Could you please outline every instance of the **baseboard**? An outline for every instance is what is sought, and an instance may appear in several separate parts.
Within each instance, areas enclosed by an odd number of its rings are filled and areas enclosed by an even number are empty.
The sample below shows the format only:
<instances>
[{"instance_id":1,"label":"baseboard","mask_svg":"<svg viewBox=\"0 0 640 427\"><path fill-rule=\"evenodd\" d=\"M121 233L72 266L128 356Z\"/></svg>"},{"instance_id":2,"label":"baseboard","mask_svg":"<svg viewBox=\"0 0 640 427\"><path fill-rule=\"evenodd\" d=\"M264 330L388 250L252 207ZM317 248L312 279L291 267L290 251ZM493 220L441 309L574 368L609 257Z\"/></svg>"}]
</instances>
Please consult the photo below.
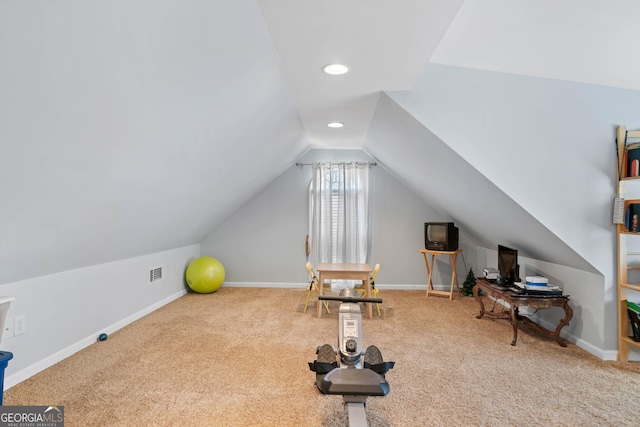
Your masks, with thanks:
<instances>
[{"instance_id":1,"label":"baseboard","mask_svg":"<svg viewBox=\"0 0 640 427\"><path fill-rule=\"evenodd\" d=\"M426 284L380 284L376 282L376 287L381 290L421 290L426 292L427 286ZM441 290L445 290L444 288Z\"/></svg>"},{"instance_id":2,"label":"baseboard","mask_svg":"<svg viewBox=\"0 0 640 427\"><path fill-rule=\"evenodd\" d=\"M611 350L605 350L571 334L564 327L559 334L564 339L600 359L606 361L617 361L617 351ZM557 324L553 324L543 319L537 318L536 321L543 327L551 331L555 330Z\"/></svg>"},{"instance_id":3,"label":"baseboard","mask_svg":"<svg viewBox=\"0 0 640 427\"><path fill-rule=\"evenodd\" d=\"M298 288L303 289L308 287L309 283L297 283L293 282L289 283L273 282L225 282L223 286L226 287L245 287L268 288ZM376 283L376 287L381 290L422 290L426 291L426 284L380 284Z\"/></svg>"},{"instance_id":4,"label":"baseboard","mask_svg":"<svg viewBox=\"0 0 640 427\"><path fill-rule=\"evenodd\" d=\"M293 283L271 282L224 282L223 287L231 287L254 288L306 288L310 283Z\"/></svg>"},{"instance_id":5,"label":"baseboard","mask_svg":"<svg viewBox=\"0 0 640 427\"><path fill-rule=\"evenodd\" d=\"M126 326L169 303L179 298L187 293L186 288L162 300L107 327L95 332L89 336L83 339L20 371L8 376L4 380L4 390L8 389L15 385L48 368L96 342L97 336L101 333L105 333L110 334Z\"/></svg>"}]
</instances>

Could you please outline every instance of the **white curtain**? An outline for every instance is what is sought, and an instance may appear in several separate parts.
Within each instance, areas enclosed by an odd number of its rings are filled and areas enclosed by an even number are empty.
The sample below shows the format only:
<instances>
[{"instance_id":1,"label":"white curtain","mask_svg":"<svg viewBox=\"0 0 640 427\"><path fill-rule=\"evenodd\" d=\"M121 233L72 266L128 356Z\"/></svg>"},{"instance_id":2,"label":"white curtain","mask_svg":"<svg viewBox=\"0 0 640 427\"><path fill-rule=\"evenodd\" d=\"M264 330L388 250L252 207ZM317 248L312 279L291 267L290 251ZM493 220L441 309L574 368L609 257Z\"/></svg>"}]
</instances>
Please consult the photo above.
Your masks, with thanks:
<instances>
[{"instance_id":1,"label":"white curtain","mask_svg":"<svg viewBox=\"0 0 640 427\"><path fill-rule=\"evenodd\" d=\"M369 217L369 163L353 163L313 163L313 176L310 188L310 231L311 261L316 265L323 262L344 263L362 263L367 261L368 255ZM336 282L334 287L342 287L345 283L340 284Z\"/></svg>"}]
</instances>

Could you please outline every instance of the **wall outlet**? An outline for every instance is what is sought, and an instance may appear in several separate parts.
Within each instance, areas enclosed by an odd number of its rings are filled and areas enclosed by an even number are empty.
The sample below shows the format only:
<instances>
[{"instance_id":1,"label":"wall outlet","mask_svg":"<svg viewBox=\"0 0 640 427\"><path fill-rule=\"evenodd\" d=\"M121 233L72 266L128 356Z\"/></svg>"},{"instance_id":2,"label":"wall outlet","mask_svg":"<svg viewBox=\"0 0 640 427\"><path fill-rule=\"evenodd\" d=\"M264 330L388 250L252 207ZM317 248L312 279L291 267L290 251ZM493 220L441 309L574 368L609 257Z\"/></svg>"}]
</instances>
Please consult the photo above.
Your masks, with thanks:
<instances>
[{"instance_id":1,"label":"wall outlet","mask_svg":"<svg viewBox=\"0 0 640 427\"><path fill-rule=\"evenodd\" d=\"M5 320L3 333L2 334L2 340L13 337L14 335L14 318L8 316Z\"/></svg>"},{"instance_id":2,"label":"wall outlet","mask_svg":"<svg viewBox=\"0 0 640 427\"><path fill-rule=\"evenodd\" d=\"M21 314L23 315L15 316L14 321L14 333L16 336L24 333L26 329L26 314Z\"/></svg>"}]
</instances>

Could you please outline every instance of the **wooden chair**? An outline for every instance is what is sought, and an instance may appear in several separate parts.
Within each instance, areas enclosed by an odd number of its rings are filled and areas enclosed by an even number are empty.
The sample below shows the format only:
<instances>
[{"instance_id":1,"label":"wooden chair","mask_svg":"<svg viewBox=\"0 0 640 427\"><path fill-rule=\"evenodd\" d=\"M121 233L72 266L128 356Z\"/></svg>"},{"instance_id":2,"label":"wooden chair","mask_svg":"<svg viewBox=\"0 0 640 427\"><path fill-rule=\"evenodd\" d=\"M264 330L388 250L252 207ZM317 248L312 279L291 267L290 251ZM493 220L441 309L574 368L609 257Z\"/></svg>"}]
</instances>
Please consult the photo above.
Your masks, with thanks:
<instances>
[{"instance_id":1,"label":"wooden chair","mask_svg":"<svg viewBox=\"0 0 640 427\"><path fill-rule=\"evenodd\" d=\"M310 283L307 289L307 295L303 313L307 313L306 312L310 299L312 291L319 291L319 280L311 262L306 262L306 268L308 272L310 280ZM322 301L328 314L330 314L329 305L329 301ZM323 289L324 293L325 293L331 289L330 285L325 284ZM320 303L320 300L317 302Z\"/></svg>"},{"instance_id":2,"label":"wooden chair","mask_svg":"<svg viewBox=\"0 0 640 427\"><path fill-rule=\"evenodd\" d=\"M375 285L375 281L374 280L378 273L380 269L380 265L379 263L375 265L370 278L370 282L372 297L377 298L378 296L378 290ZM362 285L358 286L355 286L355 288L362 298L366 295L366 288ZM376 303L377 312L379 317L381 317L381 313L380 308L378 303Z\"/></svg>"}]
</instances>

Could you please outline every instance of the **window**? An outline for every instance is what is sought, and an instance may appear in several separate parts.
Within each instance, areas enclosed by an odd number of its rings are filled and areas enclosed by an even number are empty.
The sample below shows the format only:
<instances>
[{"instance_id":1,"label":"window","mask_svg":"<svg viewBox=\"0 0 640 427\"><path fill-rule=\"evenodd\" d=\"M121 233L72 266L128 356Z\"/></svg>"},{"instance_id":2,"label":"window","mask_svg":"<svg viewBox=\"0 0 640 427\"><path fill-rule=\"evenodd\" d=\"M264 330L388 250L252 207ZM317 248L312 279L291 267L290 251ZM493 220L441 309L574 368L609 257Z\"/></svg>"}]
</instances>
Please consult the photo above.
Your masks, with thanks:
<instances>
[{"instance_id":1,"label":"window","mask_svg":"<svg viewBox=\"0 0 640 427\"><path fill-rule=\"evenodd\" d=\"M366 262L368 257L369 237L369 163L313 163L313 177L309 189L309 231L311 251L311 261L315 264L326 262Z\"/></svg>"}]
</instances>

